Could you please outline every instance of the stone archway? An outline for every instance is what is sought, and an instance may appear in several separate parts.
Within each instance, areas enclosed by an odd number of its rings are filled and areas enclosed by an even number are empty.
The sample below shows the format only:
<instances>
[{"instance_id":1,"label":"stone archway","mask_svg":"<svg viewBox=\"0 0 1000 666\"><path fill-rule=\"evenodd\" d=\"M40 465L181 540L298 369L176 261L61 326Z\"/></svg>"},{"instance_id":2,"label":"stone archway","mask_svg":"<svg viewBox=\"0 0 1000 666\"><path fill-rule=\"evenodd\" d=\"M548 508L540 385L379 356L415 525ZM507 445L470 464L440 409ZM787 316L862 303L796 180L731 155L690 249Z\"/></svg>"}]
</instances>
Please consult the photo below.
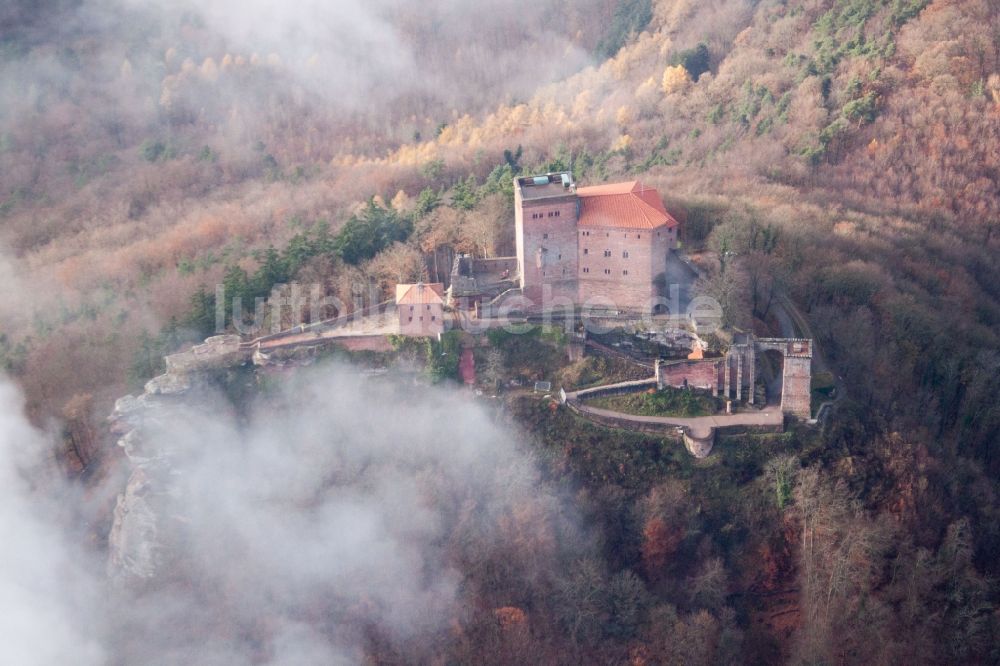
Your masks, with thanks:
<instances>
[{"instance_id":1,"label":"stone archway","mask_svg":"<svg viewBox=\"0 0 1000 666\"><path fill-rule=\"evenodd\" d=\"M766 399L764 404L773 405L780 405L782 396L784 361L784 355L775 349L765 349L756 353L757 375L764 385Z\"/></svg>"}]
</instances>

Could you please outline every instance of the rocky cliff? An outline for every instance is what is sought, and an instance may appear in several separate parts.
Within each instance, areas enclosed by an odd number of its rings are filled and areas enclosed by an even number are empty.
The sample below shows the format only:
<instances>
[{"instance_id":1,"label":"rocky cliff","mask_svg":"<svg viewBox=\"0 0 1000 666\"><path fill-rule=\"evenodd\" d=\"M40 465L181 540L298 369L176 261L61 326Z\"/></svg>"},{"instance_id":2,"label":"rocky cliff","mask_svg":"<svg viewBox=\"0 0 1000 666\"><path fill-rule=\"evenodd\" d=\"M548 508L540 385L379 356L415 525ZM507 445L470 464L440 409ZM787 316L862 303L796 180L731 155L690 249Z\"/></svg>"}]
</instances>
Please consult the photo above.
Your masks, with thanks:
<instances>
[{"instance_id":1,"label":"rocky cliff","mask_svg":"<svg viewBox=\"0 0 1000 666\"><path fill-rule=\"evenodd\" d=\"M169 438L153 437L155 431L169 423L175 409L206 388L213 373L246 364L251 358L251 351L242 347L239 335L215 336L187 351L166 357L166 372L146 383L143 394L136 396L128 395L118 400L110 417L112 432L118 436L117 444L124 450L131 469L127 483L117 499L109 541L109 576L118 582L137 583L154 577L167 563L166 544L171 542L171 533L184 518L168 510L168 500L177 492L175 458L181 452L175 449Z\"/></svg>"}]
</instances>

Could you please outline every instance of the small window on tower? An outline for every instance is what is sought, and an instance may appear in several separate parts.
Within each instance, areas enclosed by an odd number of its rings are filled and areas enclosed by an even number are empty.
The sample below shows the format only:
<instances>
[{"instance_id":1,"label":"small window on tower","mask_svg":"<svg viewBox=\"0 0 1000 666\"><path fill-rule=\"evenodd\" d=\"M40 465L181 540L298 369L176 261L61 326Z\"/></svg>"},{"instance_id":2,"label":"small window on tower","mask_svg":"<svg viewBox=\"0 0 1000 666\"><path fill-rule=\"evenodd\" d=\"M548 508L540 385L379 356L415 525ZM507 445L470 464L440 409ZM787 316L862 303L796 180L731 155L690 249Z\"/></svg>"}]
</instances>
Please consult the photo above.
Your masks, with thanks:
<instances>
[{"instance_id":1,"label":"small window on tower","mask_svg":"<svg viewBox=\"0 0 1000 666\"><path fill-rule=\"evenodd\" d=\"M629 252L627 251L623 251L623 258L627 258L626 259L629 257Z\"/></svg>"},{"instance_id":2,"label":"small window on tower","mask_svg":"<svg viewBox=\"0 0 1000 666\"><path fill-rule=\"evenodd\" d=\"M611 274L611 270L609 269L605 269L604 272L606 275L610 275Z\"/></svg>"},{"instance_id":3,"label":"small window on tower","mask_svg":"<svg viewBox=\"0 0 1000 666\"><path fill-rule=\"evenodd\" d=\"M623 275L627 276L628 274L628 270L623 270Z\"/></svg>"},{"instance_id":4,"label":"small window on tower","mask_svg":"<svg viewBox=\"0 0 1000 666\"><path fill-rule=\"evenodd\" d=\"M583 254L585 255L589 254L589 249L585 248L584 247Z\"/></svg>"},{"instance_id":5,"label":"small window on tower","mask_svg":"<svg viewBox=\"0 0 1000 666\"><path fill-rule=\"evenodd\" d=\"M543 233L543 239L548 239L548 233Z\"/></svg>"},{"instance_id":6,"label":"small window on tower","mask_svg":"<svg viewBox=\"0 0 1000 666\"><path fill-rule=\"evenodd\" d=\"M560 211L555 211L554 214L555 217L559 217L560 215Z\"/></svg>"}]
</instances>

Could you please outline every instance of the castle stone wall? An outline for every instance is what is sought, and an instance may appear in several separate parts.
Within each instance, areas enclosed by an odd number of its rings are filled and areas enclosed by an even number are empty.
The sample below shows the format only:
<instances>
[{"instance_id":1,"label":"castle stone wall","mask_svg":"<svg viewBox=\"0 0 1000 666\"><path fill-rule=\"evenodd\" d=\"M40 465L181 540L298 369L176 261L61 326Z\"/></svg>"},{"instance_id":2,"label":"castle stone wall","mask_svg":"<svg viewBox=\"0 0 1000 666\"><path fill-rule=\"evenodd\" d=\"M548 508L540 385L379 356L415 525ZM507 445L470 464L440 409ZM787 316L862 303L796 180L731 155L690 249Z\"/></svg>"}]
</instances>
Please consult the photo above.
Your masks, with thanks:
<instances>
[{"instance_id":1,"label":"castle stone wall","mask_svg":"<svg viewBox=\"0 0 1000 666\"><path fill-rule=\"evenodd\" d=\"M659 374L661 385L679 388L683 387L686 379L688 387L708 390L717 389L718 383L720 361L711 359L678 363L660 363L659 368Z\"/></svg>"},{"instance_id":2,"label":"castle stone wall","mask_svg":"<svg viewBox=\"0 0 1000 666\"><path fill-rule=\"evenodd\" d=\"M575 299L577 291L578 258L577 229L578 201L573 193L564 196L532 201L522 201L518 195L515 207L515 220L517 235L517 254L522 289L525 296L540 305L543 293L550 293L555 297Z\"/></svg>"},{"instance_id":3,"label":"castle stone wall","mask_svg":"<svg viewBox=\"0 0 1000 666\"><path fill-rule=\"evenodd\" d=\"M609 304L622 311L648 311L658 293L654 281L655 277L666 270L666 247L656 242L655 231L615 228L586 227L579 230L579 301L583 304Z\"/></svg>"}]
</instances>

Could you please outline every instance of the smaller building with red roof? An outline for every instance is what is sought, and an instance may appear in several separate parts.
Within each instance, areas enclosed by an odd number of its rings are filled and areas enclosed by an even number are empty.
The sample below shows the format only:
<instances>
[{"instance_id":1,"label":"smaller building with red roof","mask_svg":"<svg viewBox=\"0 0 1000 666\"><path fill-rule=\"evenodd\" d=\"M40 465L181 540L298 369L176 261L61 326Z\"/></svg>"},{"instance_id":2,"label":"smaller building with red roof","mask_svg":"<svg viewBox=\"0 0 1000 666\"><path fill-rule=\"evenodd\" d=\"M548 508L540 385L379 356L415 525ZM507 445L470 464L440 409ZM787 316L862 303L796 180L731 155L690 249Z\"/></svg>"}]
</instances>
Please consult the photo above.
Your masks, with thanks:
<instances>
[{"instance_id":1,"label":"smaller building with red roof","mask_svg":"<svg viewBox=\"0 0 1000 666\"><path fill-rule=\"evenodd\" d=\"M444 331L445 300L443 283L397 284L396 289L396 305L399 322L400 335L415 336L428 336L435 337Z\"/></svg>"}]
</instances>

